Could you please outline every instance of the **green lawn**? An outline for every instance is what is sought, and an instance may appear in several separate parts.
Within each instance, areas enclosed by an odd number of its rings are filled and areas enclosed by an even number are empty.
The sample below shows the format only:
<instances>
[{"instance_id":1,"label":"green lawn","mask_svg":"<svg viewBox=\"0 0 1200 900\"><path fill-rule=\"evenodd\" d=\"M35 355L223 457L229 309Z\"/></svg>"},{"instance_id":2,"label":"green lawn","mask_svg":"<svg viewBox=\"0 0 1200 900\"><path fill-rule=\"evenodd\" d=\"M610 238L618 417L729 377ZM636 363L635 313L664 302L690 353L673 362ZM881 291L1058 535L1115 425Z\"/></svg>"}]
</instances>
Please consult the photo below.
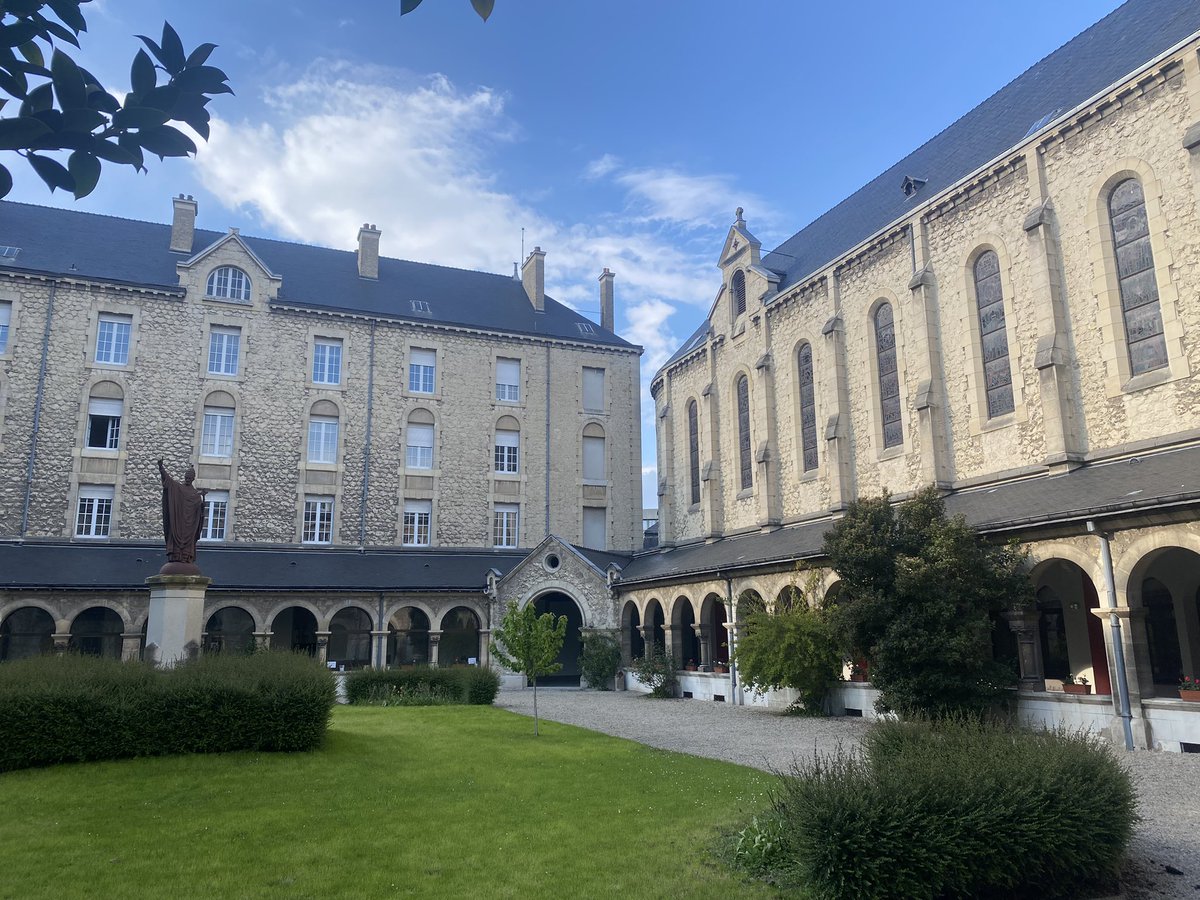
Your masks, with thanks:
<instances>
[{"instance_id":1,"label":"green lawn","mask_svg":"<svg viewBox=\"0 0 1200 900\"><path fill-rule=\"evenodd\" d=\"M310 754L239 754L161 758L72 765L0 775L0 898L129 897L540 897L717 898L766 896L765 889L741 883L707 860L716 832L760 807L771 777L755 770L650 748L568 726L543 721L541 737L532 736L532 720L490 707L339 708L323 749Z\"/></svg>"}]
</instances>

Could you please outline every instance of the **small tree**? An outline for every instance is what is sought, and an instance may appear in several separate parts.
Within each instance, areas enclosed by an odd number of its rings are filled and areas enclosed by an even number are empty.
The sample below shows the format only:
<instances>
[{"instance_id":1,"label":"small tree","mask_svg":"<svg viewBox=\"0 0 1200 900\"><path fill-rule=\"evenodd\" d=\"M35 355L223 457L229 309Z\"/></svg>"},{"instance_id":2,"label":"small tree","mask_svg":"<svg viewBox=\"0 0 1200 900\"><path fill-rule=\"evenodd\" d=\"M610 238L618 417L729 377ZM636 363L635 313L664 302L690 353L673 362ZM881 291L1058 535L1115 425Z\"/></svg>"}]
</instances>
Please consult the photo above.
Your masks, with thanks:
<instances>
[{"instance_id":1,"label":"small tree","mask_svg":"<svg viewBox=\"0 0 1200 900\"><path fill-rule=\"evenodd\" d=\"M591 687L601 690L612 690L614 677L621 663L621 649L616 639L606 634L589 634L584 637L580 660L583 677Z\"/></svg>"},{"instance_id":2,"label":"small tree","mask_svg":"<svg viewBox=\"0 0 1200 900\"><path fill-rule=\"evenodd\" d=\"M524 675L532 681L534 693L535 735L538 735L537 677L556 673L563 667L557 659L566 635L567 618L547 612L539 616L532 602L519 609L515 602L510 602L499 627L493 631L493 639L490 645L492 654L507 668Z\"/></svg>"},{"instance_id":3,"label":"small tree","mask_svg":"<svg viewBox=\"0 0 1200 900\"><path fill-rule=\"evenodd\" d=\"M999 702L1009 678L1005 667L991 659L992 613L1030 602L1030 585L1024 569L1025 556L1013 546L988 543L960 517L947 518L939 493L929 487L895 508L887 495L853 502L846 515L826 535L824 549L843 586L830 612L841 649L853 658L866 657L883 705L904 715L919 714L936 717L955 712L980 713Z\"/></svg>"}]
</instances>

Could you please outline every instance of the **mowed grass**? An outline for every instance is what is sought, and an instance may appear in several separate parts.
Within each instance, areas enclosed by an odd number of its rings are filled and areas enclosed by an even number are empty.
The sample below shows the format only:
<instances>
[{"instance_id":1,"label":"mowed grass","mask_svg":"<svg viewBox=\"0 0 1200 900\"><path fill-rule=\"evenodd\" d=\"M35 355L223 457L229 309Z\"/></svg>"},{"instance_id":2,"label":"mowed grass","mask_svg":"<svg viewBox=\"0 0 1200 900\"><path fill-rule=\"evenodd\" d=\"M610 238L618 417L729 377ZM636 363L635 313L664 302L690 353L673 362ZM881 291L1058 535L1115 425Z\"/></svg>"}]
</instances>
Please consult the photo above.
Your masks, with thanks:
<instances>
[{"instance_id":1,"label":"mowed grass","mask_svg":"<svg viewBox=\"0 0 1200 900\"><path fill-rule=\"evenodd\" d=\"M735 765L662 751L557 723L544 722L534 738L531 719L490 707L373 708L338 707L323 749L309 754L237 753L70 765L0 774L0 898L126 897L539 897L716 898L767 896L766 889L740 882L709 859L716 833L761 808L771 776Z\"/></svg>"}]
</instances>

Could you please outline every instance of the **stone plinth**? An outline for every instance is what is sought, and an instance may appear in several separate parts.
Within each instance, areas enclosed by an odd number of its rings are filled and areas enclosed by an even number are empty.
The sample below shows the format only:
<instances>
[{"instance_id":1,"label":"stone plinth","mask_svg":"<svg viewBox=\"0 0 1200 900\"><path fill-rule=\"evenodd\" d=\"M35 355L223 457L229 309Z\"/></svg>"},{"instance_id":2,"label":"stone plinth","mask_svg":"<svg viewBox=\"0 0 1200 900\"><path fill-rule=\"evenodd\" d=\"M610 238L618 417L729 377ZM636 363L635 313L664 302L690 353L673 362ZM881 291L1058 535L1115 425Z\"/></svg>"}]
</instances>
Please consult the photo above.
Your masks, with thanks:
<instances>
[{"instance_id":1,"label":"stone plinth","mask_svg":"<svg viewBox=\"0 0 1200 900\"><path fill-rule=\"evenodd\" d=\"M145 579L151 591L147 632L147 648L155 647L154 661L163 666L172 666L190 655L189 646L199 649L203 627L203 613L206 588L212 580L202 575L162 574Z\"/></svg>"}]
</instances>

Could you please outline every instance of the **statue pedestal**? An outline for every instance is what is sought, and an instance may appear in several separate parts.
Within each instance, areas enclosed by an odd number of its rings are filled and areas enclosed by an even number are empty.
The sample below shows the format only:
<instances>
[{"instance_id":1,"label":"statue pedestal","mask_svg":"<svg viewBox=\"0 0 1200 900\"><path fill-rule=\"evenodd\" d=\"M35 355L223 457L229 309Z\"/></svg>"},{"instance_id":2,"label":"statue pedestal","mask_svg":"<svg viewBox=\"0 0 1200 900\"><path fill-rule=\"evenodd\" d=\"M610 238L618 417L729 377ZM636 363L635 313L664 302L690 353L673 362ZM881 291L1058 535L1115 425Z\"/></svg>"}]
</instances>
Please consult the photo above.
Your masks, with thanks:
<instances>
[{"instance_id":1,"label":"statue pedestal","mask_svg":"<svg viewBox=\"0 0 1200 900\"><path fill-rule=\"evenodd\" d=\"M145 579L150 591L149 613L146 639L148 649L152 644L156 649L154 661L161 666L170 667L189 656L189 644L199 651L204 622L203 617L205 593L211 579L202 575L161 574Z\"/></svg>"}]
</instances>

